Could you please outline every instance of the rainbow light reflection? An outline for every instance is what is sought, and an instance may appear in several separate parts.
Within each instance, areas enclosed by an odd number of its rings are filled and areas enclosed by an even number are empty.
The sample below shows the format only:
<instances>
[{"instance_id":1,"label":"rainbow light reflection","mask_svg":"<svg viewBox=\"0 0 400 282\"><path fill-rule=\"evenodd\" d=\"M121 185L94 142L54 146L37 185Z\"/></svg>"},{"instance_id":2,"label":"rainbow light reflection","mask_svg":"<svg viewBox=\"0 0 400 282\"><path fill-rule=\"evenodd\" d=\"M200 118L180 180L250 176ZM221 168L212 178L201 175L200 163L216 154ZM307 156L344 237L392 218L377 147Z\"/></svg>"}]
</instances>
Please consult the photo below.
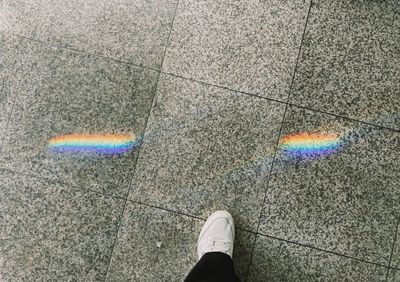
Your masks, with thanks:
<instances>
[{"instance_id":1,"label":"rainbow light reflection","mask_svg":"<svg viewBox=\"0 0 400 282\"><path fill-rule=\"evenodd\" d=\"M286 152L295 156L320 156L329 154L335 152L338 148L341 142L337 134L333 134L311 133L297 133L299 134L288 135L282 138L280 142L280 147Z\"/></svg>"},{"instance_id":2,"label":"rainbow light reflection","mask_svg":"<svg viewBox=\"0 0 400 282\"><path fill-rule=\"evenodd\" d=\"M135 135L131 134L71 134L54 137L48 141L48 148L51 153L82 153L86 154L109 155L116 155L126 153L134 147L135 143Z\"/></svg>"}]
</instances>

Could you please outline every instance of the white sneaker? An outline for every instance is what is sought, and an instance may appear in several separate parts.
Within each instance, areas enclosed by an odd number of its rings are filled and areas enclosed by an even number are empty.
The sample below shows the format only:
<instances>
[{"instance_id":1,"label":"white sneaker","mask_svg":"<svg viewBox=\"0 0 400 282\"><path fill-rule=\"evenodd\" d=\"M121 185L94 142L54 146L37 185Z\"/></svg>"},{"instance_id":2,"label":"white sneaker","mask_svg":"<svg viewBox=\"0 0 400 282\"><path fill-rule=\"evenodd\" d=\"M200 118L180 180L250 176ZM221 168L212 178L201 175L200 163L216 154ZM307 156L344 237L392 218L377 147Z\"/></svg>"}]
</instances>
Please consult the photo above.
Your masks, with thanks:
<instances>
[{"instance_id":1,"label":"white sneaker","mask_svg":"<svg viewBox=\"0 0 400 282\"><path fill-rule=\"evenodd\" d=\"M235 234L234 222L231 214L226 211L216 211L208 218L203 227L201 231L199 236L197 249L198 255L199 260L205 253L210 252L222 252L227 254L232 257Z\"/></svg>"}]
</instances>

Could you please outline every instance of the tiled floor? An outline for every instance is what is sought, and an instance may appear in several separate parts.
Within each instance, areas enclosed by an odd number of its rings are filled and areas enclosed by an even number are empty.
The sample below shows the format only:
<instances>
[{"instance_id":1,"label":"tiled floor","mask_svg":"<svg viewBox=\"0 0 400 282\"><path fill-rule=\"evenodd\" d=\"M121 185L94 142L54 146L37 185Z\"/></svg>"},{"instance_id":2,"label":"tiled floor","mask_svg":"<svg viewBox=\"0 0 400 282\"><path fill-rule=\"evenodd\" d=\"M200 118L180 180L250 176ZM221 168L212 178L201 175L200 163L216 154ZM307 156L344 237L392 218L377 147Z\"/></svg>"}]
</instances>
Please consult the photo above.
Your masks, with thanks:
<instances>
[{"instance_id":1,"label":"tiled floor","mask_svg":"<svg viewBox=\"0 0 400 282\"><path fill-rule=\"evenodd\" d=\"M241 281L400 281L400 5L398 1L343 0L245 1L221 0L132 0L90 1L0 0L0 281L182 281L196 261L197 236L206 217L216 209L227 209L233 214L237 228L234 262ZM137 138L133 149L123 154L105 156L55 154L47 149L49 138L72 133L133 133ZM317 156L292 154L282 145L285 138L301 133L328 134L337 138L337 149Z\"/></svg>"}]
</instances>

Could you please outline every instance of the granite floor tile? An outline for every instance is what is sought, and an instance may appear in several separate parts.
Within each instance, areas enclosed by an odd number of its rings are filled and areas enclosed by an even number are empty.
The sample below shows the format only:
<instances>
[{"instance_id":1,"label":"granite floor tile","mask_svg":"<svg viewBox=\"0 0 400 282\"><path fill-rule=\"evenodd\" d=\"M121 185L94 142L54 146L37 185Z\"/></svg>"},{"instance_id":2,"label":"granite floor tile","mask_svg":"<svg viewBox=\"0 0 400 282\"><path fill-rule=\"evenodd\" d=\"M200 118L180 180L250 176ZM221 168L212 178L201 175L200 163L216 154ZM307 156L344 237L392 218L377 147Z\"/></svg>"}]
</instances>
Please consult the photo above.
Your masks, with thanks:
<instances>
[{"instance_id":1,"label":"granite floor tile","mask_svg":"<svg viewBox=\"0 0 400 282\"><path fill-rule=\"evenodd\" d=\"M396 240L394 247L392 259L391 264L391 266L396 268L400 269L400 225L398 228ZM400 281L400 277L399 275L399 279Z\"/></svg>"},{"instance_id":2,"label":"granite floor tile","mask_svg":"<svg viewBox=\"0 0 400 282\"><path fill-rule=\"evenodd\" d=\"M236 274L242 281L246 281L245 279L247 278L254 244L256 239L256 235L252 233L245 231L236 229L233 256L233 260Z\"/></svg>"},{"instance_id":3,"label":"granite floor tile","mask_svg":"<svg viewBox=\"0 0 400 282\"><path fill-rule=\"evenodd\" d=\"M368 122L393 128L400 129L400 82L398 78L400 71L400 59L398 55L400 51L400 7L397 1L388 0L384 1L339 1L319 0L313 2L302 47L291 98L292 103Z\"/></svg>"},{"instance_id":4,"label":"granite floor tile","mask_svg":"<svg viewBox=\"0 0 400 282\"><path fill-rule=\"evenodd\" d=\"M257 237L253 260L250 269L248 281L321 281L385 281L387 268L364 262L309 248L262 236Z\"/></svg>"},{"instance_id":5,"label":"granite floor tile","mask_svg":"<svg viewBox=\"0 0 400 282\"><path fill-rule=\"evenodd\" d=\"M146 206L128 202L119 233L106 281L183 281L197 261L197 240L204 221L186 216ZM240 277L244 280L251 254L251 245L254 241L255 234L237 230L236 242L233 255L237 272Z\"/></svg>"},{"instance_id":6,"label":"granite floor tile","mask_svg":"<svg viewBox=\"0 0 400 282\"><path fill-rule=\"evenodd\" d=\"M17 95L17 90L20 84L20 81L22 77L20 70L22 66L20 62L24 60L19 60L13 57L9 57L8 54L14 50L23 48L24 47L19 45L19 41L14 37L10 37L0 33L0 151L1 149L1 145L3 138L4 138L8 120L10 116L15 99Z\"/></svg>"},{"instance_id":7,"label":"granite floor tile","mask_svg":"<svg viewBox=\"0 0 400 282\"><path fill-rule=\"evenodd\" d=\"M309 7L311 1L289 1L285 2L273 0L263 1L241 1L183 0L179 3L169 44L163 66L164 71L227 87L231 89L248 92L266 97L282 100L286 100L295 65Z\"/></svg>"},{"instance_id":8,"label":"granite floor tile","mask_svg":"<svg viewBox=\"0 0 400 282\"><path fill-rule=\"evenodd\" d=\"M388 264L394 238L400 204L400 177L398 168L400 134L397 132L294 107L290 107L284 124L282 136L264 206L260 226L260 233L313 246L384 265ZM308 140L300 141L301 134L308 134ZM314 146L312 152L303 151L310 145ZM322 137L334 138L327 143ZM292 138L291 144L285 143Z\"/></svg>"},{"instance_id":9,"label":"granite floor tile","mask_svg":"<svg viewBox=\"0 0 400 282\"><path fill-rule=\"evenodd\" d=\"M0 12L0 30L55 44L130 62L152 68L160 69L172 23L173 17L176 7L177 0L137 0L133 1L125 0L108 1L104 0L69 0L53 1L37 0L33 1L27 0L2 0Z\"/></svg>"},{"instance_id":10,"label":"granite floor tile","mask_svg":"<svg viewBox=\"0 0 400 282\"><path fill-rule=\"evenodd\" d=\"M389 274L388 277L387 281L390 282L399 282L400 280L400 270L395 269L391 269L388 274Z\"/></svg>"},{"instance_id":11,"label":"granite floor tile","mask_svg":"<svg viewBox=\"0 0 400 282\"><path fill-rule=\"evenodd\" d=\"M18 87L18 96L3 144L3 150L0 156L0 167L62 181L84 188L89 188L103 193L126 197L133 167L136 160L137 146L128 152L118 155L62 154L54 153L48 148L50 138L71 134L133 134L137 145L144 129L156 88L158 73L112 61L41 44L23 39L19 40L25 46L24 50L17 48L8 50L6 55L17 60L23 59L23 71L9 67L10 73L21 72L22 80ZM79 142L84 141L85 137L80 137Z\"/></svg>"},{"instance_id":12,"label":"granite floor tile","mask_svg":"<svg viewBox=\"0 0 400 282\"><path fill-rule=\"evenodd\" d=\"M248 230L255 230L262 204L265 186L268 179L269 169L277 139L284 109L284 105L192 81L162 74L160 79L155 103L152 110L132 185L130 199L182 212L204 218L215 209L230 209L237 220L237 225Z\"/></svg>"},{"instance_id":13,"label":"granite floor tile","mask_svg":"<svg viewBox=\"0 0 400 282\"><path fill-rule=\"evenodd\" d=\"M117 222L122 211L123 200L102 196L96 193L87 192L58 183L14 173L0 169L0 281L72 281L83 280L87 281L104 280L108 263L111 255L112 244L117 234Z\"/></svg>"}]
</instances>

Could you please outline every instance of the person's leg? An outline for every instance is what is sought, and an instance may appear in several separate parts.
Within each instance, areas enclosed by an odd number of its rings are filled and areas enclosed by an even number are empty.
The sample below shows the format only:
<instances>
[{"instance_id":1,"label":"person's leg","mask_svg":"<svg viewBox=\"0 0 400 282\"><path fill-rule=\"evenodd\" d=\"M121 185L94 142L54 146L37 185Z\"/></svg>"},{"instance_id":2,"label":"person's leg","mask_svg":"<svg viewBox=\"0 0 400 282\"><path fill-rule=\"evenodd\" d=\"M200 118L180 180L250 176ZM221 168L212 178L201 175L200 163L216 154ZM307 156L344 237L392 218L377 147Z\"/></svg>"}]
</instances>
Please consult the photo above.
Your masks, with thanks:
<instances>
[{"instance_id":1,"label":"person's leg","mask_svg":"<svg viewBox=\"0 0 400 282\"><path fill-rule=\"evenodd\" d=\"M185 280L185 282L240 282L239 278L236 276L234 268L232 259L227 254L220 252L210 252L205 254L191 271Z\"/></svg>"},{"instance_id":2,"label":"person's leg","mask_svg":"<svg viewBox=\"0 0 400 282\"><path fill-rule=\"evenodd\" d=\"M235 234L233 218L227 211L217 211L208 218L201 231L199 236L197 249L198 253L199 261L189 274L184 282L241 282L235 273L232 259L233 247Z\"/></svg>"}]
</instances>

